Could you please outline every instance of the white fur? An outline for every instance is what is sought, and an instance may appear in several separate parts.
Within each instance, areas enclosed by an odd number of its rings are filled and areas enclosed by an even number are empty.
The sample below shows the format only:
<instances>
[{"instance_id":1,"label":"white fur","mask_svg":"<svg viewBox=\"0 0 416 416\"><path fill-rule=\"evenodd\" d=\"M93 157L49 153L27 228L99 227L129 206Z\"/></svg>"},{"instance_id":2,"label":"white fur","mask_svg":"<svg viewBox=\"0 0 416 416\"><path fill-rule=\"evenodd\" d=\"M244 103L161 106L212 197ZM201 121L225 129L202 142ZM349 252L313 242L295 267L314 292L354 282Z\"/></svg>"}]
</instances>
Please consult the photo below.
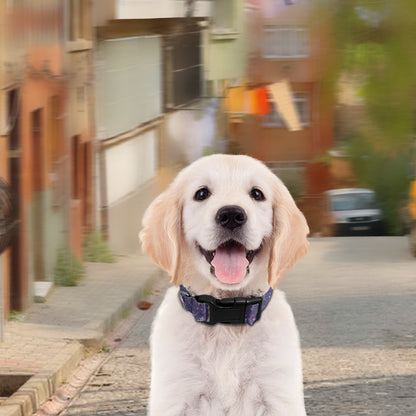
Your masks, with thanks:
<instances>
[{"instance_id":1,"label":"white fur","mask_svg":"<svg viewBox=\"0 0 416 416\"><path fill-rule=\"evenodd\" d=\"M215 155L198 160L181 172L170 187L152 203L145 216L141 236L144 250L162 267L170 273L175 284L183 284L195 294L210 294L219 298L224 297L258 295L266 292L269 286L275 287L283 276L306 251L308 227L303 216L297 208L284 185L261 163L246 156ZM172 287L167 292L153 325L151 340L152 360L152 374L149 416L305 416L303 397L301 356L298 333L290 307L281 291L275 291L260 320L253 325L208 325L195 322L192 314L184 310L179 301L177 287ZM247 221L240 235L248 251L263 247L250 266L250 271L240 284L224 284L211 274L209 265L198 249L197 244L208 250L215 250L220 243L220 233L214 219L218 209L226 205L239 205L247 214ZM195 201L193 195L202 186L208 186L212 195L204 201ZM266 197L265 201L257 201L250 197L250 190L254 187L261 189Z\"/></svg>"}]
</instances>

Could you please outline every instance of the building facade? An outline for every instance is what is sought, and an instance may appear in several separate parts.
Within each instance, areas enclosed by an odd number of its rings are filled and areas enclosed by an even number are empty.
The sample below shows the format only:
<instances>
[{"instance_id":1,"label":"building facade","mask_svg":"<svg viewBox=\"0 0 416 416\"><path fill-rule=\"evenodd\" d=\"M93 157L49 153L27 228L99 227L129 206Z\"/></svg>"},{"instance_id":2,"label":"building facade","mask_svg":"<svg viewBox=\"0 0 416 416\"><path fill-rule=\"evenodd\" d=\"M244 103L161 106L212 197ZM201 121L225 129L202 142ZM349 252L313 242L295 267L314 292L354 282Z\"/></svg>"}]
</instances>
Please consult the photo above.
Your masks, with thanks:
<instances>
[{"instance_id":1,"label":"building facade","mask_svg":"<svg viewBox=\"0 0 416 416\"><path fill-rule=\"evenodd\" d=\"M8 181L15 200L19 227L12 244L0 257L0 268L5 277L4 304L6 310L24 310L32 301L39 283L53 282L58 250L62 248L81 259L83 238L91 230L100 229L115 253L130 254L139 252L138 232L143 214L150 201L164 188L183 165L207 153L226 150L225 141L228 129L222 110L222 98L227 87L247 77L247 21L250 11L242 0L40 0L35 2L0 0L0 175Z\"/></svg>"},{"instance_id":2,"label":"building facade","mask_svg":"<svg viewBox=\"0 0 416 416\"><path fill-rule=\"evenodd\" d=\"M92 225L92 200L87 195L92 192L91 173L86 173L81 180L80 168L89 170L89 161L92 157L92 125L88 88L91 45L70 45L74 27L70 26L77 9L77 1L41 0L34 3L18 0L12 2L1 0L2 33L0 78L1 84L1 149L0 172L9 182L15 201L19 227L11 246L2 256L6 287L5 298L6 310L24 310L32 302L38 286L53 281L58 252L61 247L81 258L82 233ZM81 155L79 148L83 146L88 149Z\"/></svg>"},{"instance_id":3,"label":"building facade","mask_svg":"<svg viewBox=\"0 0 416 416\"><path fill-rule=\"evenodd\" d=\"M168 142L166 130L171 116L184 108L197 108L202 94L202 31L210 10L210 1L190 1L162 0L151 2L138 0L134 1L101 1L95 12L96 39L95 54L95 93L97 141L97 219L113 250L119 253L136 254L139 250L138 233L142 216L149 203L170 179L178 161L173 155L177 151Z\"/></svg>"},{"instance_id":4,"label":"building facade","mask_svg":"<svg viewBox=\"0 0 416 416\"><path fill-rule=\"evenodd\" d=\"M233 105L228 111L228 137L235 151L249 154L267 163L287 184L292 193L298 201L319 198L320 193L329 187L329 173L327 167L314 162L322 156L333 146L334 98L325 92L325 70L330 54L329 22L314 20L312 10L307 0L273 2L251 1L246 2L249 9L247 21L247 65L246 80L230 87L238 87L242 90L239 106ZM263 90L266 101L261 112L250 111L247 99L253 91ZM280 97L273 95L273 89L278 88L285 93ZM295 127L289 122L292 112L296 113ZM310 209L305 206L305 213ZM234 88L233 93L239 92Z\"/></svg>"}]
</instances>

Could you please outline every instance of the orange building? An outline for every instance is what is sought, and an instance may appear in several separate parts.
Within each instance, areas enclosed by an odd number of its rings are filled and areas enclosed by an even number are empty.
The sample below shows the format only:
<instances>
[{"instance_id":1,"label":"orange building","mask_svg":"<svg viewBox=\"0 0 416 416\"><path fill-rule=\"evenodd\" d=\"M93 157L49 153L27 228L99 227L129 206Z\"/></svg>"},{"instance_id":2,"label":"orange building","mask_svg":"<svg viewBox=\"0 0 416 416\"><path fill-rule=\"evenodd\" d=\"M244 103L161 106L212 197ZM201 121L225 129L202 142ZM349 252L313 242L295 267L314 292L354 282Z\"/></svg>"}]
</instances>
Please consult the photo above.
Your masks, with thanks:
<instances>
[{"instance_id":1,"label":"orange building","mask_svg":"<svg viewBox=\"0 0 416 416\"><path fill-rule=\"evenodd\" d=\"M324 90L324 72L330 49L328 26L325 22L312 24L311 13L307 2L301 0L288 2L282 0L281 7L265 10L261 1L247 1L249 10L247 24L248 29L247 78L231 86L241 85L249 92L265 88L267 92L267 112L254 114L247 106L247 92L245 98L246 104L241 107L239 111L228 110L228 137L235 151L246 153L266 162L288 185L295 197L314 198L330 186L328 169L312 162L324 154L333 145L334 101ZM271 87L284 84L288 86L288 100L284 97L279 100L273 96ZM295 118L290 115L292 110L297 114Z\"/></svg>"},{"instance_id":2,"label":"orange building","mask_svg":"<svg viewBox=\"0 0 416 416\"><path fill-rule=\"evenodd\" d=\"M87 105L86 80L80 80L74 75L72 49L68 47L75 9L58 0L40 0L35 2L11 2L1 1L4 12L0 16L3 33L2 51L1 82L3 109L3 123L1 142L0 172L9 182L15 197L19 228L11 246L2 256L6 287L5 300L6 310L24 310L31 302L35 293L37 282L53 282L58 249L63 247L80 256L81 252L82 227L91 224L91 199L86 197L87 193L91 194L91 171L87 180L85 172L91 170L91 152L84 143L90 143L92 135L89 120L78 124L74 122L74 102L78 101L78 110L82 105L86 115L90 111ZM78 211L73 206L82 206Z\"/></svg>"}]
</instances>

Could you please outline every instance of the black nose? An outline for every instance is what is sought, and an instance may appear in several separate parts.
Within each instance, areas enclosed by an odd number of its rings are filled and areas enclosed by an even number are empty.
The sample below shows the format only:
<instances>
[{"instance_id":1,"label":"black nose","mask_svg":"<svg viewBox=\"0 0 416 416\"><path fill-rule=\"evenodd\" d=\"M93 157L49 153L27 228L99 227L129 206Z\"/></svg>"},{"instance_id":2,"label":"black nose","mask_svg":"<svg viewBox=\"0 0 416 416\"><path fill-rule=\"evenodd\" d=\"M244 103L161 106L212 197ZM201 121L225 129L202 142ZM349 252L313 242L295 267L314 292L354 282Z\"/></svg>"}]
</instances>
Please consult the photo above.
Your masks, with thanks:
<instances>
[{"instance_id":1,"label":"black nose","mask_svg":"<svg viewBox=\"0 0 416 416\"><path fill-rule=\"evenodd\" d=\"M216 223L225 228L232 230L245 224L247 220L247 216L245 212L241 207L237 206L229 205L231 206L225 206L219 209L215 217Z\"/></svg>"}]
</instances>

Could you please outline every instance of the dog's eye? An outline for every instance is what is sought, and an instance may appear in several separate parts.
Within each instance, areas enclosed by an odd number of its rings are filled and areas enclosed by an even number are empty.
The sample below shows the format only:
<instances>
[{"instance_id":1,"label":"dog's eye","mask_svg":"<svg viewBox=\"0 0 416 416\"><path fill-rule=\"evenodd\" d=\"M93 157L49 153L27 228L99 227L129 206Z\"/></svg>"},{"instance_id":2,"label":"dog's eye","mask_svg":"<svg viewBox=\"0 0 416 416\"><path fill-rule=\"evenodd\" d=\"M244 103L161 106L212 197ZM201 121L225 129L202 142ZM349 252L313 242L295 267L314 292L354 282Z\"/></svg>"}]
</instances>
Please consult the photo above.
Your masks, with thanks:
<instances>
[{"instance_id":1,"label":"dog's eye","mask_svg":"<svg viewBox=\"0 0 416 416\"><path fill-rule=\"evenodd\" d=\"M253 188L250 192L250 197L257 201L264 201L265 199L265 197L262 191L257 188Z\"/></svg>"},{"instance_id":2,"label":"dog's eye","mask_svg":"<svg viewBox=\"0 0 416 416\"><path fill-rule=\"evenodd\" d=\"M201 188L195 193L194 198L195 201L202 201L208 198L211 194L211 193L207 187L202 187L204 188Z\"/></svg>"}]
</instances>

